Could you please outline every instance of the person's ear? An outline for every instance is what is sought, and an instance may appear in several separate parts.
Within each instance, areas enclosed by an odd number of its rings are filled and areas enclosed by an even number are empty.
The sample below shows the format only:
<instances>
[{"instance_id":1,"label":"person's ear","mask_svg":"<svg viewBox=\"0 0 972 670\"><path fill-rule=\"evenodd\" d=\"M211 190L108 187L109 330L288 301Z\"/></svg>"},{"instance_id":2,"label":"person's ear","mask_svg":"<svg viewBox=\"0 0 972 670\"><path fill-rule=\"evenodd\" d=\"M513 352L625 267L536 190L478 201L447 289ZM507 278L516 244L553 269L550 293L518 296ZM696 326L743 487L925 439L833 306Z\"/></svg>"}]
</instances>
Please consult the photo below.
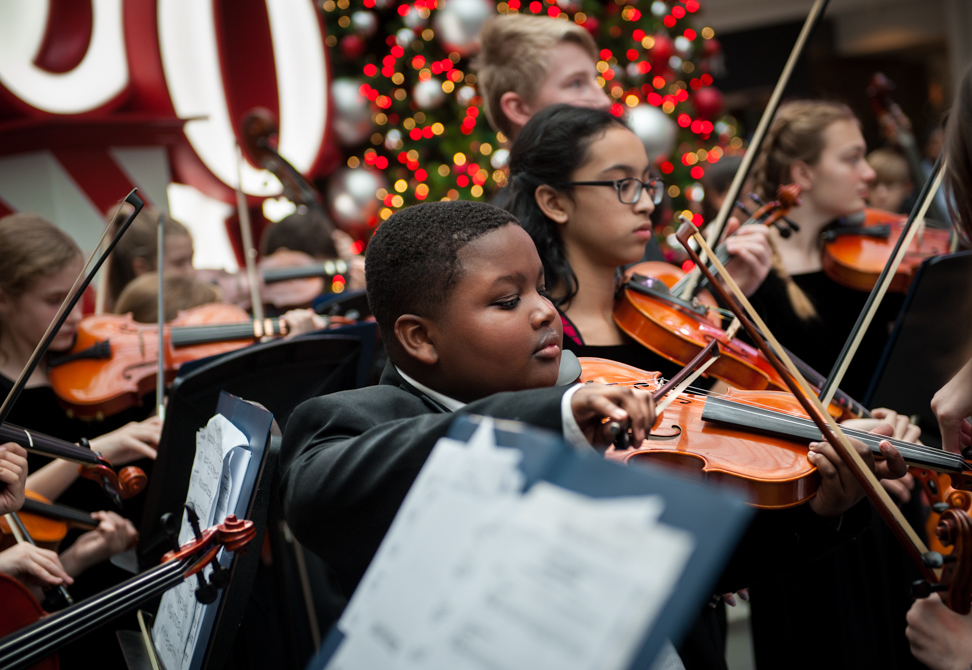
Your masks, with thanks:
<instances>
[{"instance_id":1,"label":"person's ear","mask_svg":"<svg viewBox=\"0 0 972 670\"><path fill-rule=\"evenodd\" d=\"M529 107L520 95L515 92L510 91L503 94L500 99L500 109L513 126L517 128L522 128L530 120L532 113Z\"/></svg>"},{"instance_id":2,"label":"person's ear","mask_svg":"<svg viewBox=\"0 0 972 670\"><path fill-rule=\"evenodd\" d=\"M791 183L795 183L799 185L802 191L807 191L811 190L813 183L813 170L805 161L795 161L790 167L790 171Z\"/></svg>"},{"instance_id":3,"label":"person's ear","mask_svg":"<svg viewBox=\"0 0 972 670\"><path fill-rule=\"evenodd\" d=\"M144 257L135 257L132 261L132 271L136 277L143 275L154 270L154 268L150 263L148 259Z\"/></svg>"},{"instance_id":4,"label":"person's ear","mask_svg":"<svg viewBox=\"0 0 972 670\"><path fill-rule=\"evenodd\" d=\"M559 224L566 224L569 219L570 213L570 206L572 202L566 194L548 185L544 184L537 187L534 194L537 205L548 218Z\"/></svg>"},{"instance_id":5,"label":"person's ear","mask_svg":"<svg viewBox=\"0 0 972 670\"><path fill-rule=\"evenodd\" d=\"M426 318L411 314L403 314L395 322L395 335L400 345L409 356L426 365L435 365L438 361L438 353L431 336L430 325Z\"/></svg>"}]
</instances>

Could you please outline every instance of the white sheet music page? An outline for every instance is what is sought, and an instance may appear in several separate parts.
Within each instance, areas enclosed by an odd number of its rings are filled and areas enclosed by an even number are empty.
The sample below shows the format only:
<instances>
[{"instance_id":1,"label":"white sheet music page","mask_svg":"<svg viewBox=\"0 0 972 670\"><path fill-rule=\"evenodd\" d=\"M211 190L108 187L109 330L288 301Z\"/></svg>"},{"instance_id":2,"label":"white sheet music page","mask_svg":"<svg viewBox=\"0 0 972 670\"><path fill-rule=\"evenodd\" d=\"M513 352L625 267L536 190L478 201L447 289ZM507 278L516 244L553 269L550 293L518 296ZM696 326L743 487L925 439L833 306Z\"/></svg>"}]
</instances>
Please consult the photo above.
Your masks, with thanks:
<instances>
[{"instance_id":1,"label":"white sheet music page","mask_svg":"<svg viewBox=\"0 0 972 670\"><path fill-rule=\"evenodd\" d=\"M194 505L202 530L222 522L238 503L244 474L250 458L247 437L222 415L217 414L196 435L196 453L192 468L186 503ZM167 670L181 670L189 667L195 647L205 606L197 601L194 594L199 579L193 576L164 594L154 621L153 632L158 654ZM179 536L180 545L193 539L194 533L184 513ZM210 568L204 570L208 578Z\"/></svg>"},{"instance_id":2,"label":"white sheet music page","mask_svg":"<svg viewBox=\"0 0 972 670\"><path fill-rule=\"evenodd\" d=\"M440 439L415 483L337 627L346 635L327 667L341 670L443 668L535 668L578 669L627 668L678 579L695 545L689 533L657 523L664 504L658 496L593 499L541 481L523 495L518 450L497 447L481 439L469 445Z\"/></svg>"}]
</instances>

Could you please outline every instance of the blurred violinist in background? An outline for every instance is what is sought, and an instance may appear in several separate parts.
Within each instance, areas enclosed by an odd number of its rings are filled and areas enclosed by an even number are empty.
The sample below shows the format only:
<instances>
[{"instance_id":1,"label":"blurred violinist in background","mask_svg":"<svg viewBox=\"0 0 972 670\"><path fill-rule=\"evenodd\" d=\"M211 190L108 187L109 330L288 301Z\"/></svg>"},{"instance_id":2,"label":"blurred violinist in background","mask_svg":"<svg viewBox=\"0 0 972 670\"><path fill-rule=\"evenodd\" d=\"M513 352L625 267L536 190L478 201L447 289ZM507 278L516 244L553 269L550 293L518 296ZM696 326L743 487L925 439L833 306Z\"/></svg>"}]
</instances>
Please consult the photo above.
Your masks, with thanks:
<instances>
[{"instance_id":1,"label":"blurred violinist in background","mask_svg":"<svg viewBox=\"0 0 972 670\"><path fill-rule=\"evenodd\" d=\"M198 279L175 275L165 275L164 286L165 322L171 322L177 319L180 312L204 305L223 302L219 286ZM149 324L156 324L158 316L158 275L154 271L140 276L130 282L122 292L115 306L115 311L120 314L131 314L135 322ZM293 309L284 313L282 317L288 324L288 338L328 327L328 321L310 309Z\"/></svg>"},{"instance_id":2,"label":"blurred violinist in background","mask_svg":"<svg viewBox=\"0 0 972 670\"><path fill-rule=\"evenodd\" d=\"M134 279L146 273L157 271L157 231L160 217L162 221L165 244L164 253L165 273L188 278L196 276L193 261L194 250L192 235L185 226L153 207L147 205L136 218L113 250L108 265L108 281L106 301L107 309L111 312L123 289ZM124 221L132 210L125 204L112 221L113 227Z\"/></svg>"},{"instance_id":3,"label":"blurred violinist in background","mask_svg":"<svg viewBox=\"0 0 972 670\"><path fill-rule=\"evenodd\" d=\"M914 187L907 162L904 157L892 149L882 148L873 151L867 155L867 162L875 173L875 177L868 187L867 203L872 207L890 212L907 214L911 209L908 205L914 192Z\"/></svg>"}]
</instances>

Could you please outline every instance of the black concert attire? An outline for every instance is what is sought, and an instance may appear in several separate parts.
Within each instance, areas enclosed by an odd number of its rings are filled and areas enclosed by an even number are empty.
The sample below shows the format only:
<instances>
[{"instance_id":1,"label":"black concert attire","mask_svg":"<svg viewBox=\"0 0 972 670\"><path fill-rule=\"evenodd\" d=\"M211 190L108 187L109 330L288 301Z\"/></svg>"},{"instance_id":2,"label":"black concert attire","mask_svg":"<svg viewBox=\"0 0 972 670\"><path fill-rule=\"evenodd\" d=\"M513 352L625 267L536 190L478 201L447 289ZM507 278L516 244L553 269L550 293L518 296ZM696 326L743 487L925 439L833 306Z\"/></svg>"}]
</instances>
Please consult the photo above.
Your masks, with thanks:
<instances>
[{"instance_id":1,"label":"black concert attire","mask_svg":"<svg viewBox=\"0 0 972 670\"><path fill-rule=\"evenodd\" d=\"M880 667L886 670L923 667L911 656L905 633L905 615L912 601L908 584L921 576L875 511L865 531L830 554L785 575L761 583L751 588L751 605L755 655L759 669L846 668ZM781 344L826 377L864 306L868 293L851 290L832 281L822 271L792 276L796 283L812 301L819 316L803 322L794 312L789 302L784 281L773 271L751 300ZM888 337L889 327L901 305L901 297L888 293L840 387L857 400L863 396ZM922 512L917 490L904 510L906 516L923 535Z\"/></svg>"},{"instance_id":2,"label":"black concert attire","mask_svg":"<svg viewBox=\"0 0 972 670\"><path fill-rule=\"evenodd\" d=\"M9 423L72 442L76 442L85 437L91 439L121 427L132 421L141 421L149 416L153 408L153 403L123 411L100 421L85 421L69 417L59 403L56 395L50 386L24 388L7 419ZM113 659L119 667L124 667L124 660L114 632L120 628L138 629L135 617L131 614L102 626L80 639L63 647L59 653L61 668L90 668L92 647L99 649L99 661L110 667ZM77 508L87 512L110 510L128 518L138 528L142 511L144 494L125 501L124 509L118 510L96 482L80 477L57 499L58 503ZM133 576L106 560L87 569L68 589L76 602L105 590ZM28 452L29 473L35 472L53 459ZM13 387L13 381L0 373L0 398L5 398ZM60 545L59 551L66 550L83 531L72 530ZM149 473L151 460L145 459L134 463Z\"/></svg>"}]
</instances>

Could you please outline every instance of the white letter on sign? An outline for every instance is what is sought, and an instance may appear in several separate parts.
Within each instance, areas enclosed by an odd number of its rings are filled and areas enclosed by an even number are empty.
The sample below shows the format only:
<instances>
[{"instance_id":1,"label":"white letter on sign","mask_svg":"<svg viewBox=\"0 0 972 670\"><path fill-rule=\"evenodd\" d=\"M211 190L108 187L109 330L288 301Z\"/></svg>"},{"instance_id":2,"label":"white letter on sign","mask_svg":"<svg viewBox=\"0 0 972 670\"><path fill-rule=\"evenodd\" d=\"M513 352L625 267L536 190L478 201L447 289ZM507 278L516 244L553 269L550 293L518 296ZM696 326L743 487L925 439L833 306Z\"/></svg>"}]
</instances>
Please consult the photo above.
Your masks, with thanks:
<instances>
[{"instance_id":1,"label":"white letter on sign","mask_svg":"<svg viewBox=\"0 0 972 670\"><path fill-rule=\"evenodd\" d=\"M58 114L78 114L96 109L108 103L124 90L128 82L128 72L122 22L121 0L92 0L93 24L90 44L80 64L69 72L57 74L46 71L33 64L44 38L50 8L48 0L7 0L3 5L3 18L0 22L0 82L21 100L43 111Z\"/></svg>"}]
</instances>

